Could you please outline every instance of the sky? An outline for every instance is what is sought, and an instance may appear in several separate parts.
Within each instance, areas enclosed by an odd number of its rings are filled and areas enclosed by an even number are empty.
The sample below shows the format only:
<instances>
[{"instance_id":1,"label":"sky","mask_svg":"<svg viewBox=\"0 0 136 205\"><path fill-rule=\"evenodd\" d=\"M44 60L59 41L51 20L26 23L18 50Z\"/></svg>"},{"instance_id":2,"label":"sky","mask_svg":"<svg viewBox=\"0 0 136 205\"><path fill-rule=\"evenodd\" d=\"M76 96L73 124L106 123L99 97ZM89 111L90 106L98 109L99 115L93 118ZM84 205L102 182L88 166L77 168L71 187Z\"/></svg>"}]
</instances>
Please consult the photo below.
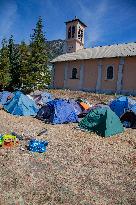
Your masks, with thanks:
<instances>
[{"instance_id":1,"label":"sky","mask_svg":"<svg viewBox=\"0 0 136 205\"><path fill-rule=\"evenodd\" d=\"M43 20L44 29L45 35L47 40L65 39L65 22L71 20L76 16L83 22L87 25L85 33L85 47L92 47L96 46L109 45L119 43L136 42L136 0L0 0L0 43L3 38L8 38L13 35L16 43L20 43L23 39L28 44L30 40L30 34L32 34L39 16L41 16Z\"/></svg>"}]
</instances>

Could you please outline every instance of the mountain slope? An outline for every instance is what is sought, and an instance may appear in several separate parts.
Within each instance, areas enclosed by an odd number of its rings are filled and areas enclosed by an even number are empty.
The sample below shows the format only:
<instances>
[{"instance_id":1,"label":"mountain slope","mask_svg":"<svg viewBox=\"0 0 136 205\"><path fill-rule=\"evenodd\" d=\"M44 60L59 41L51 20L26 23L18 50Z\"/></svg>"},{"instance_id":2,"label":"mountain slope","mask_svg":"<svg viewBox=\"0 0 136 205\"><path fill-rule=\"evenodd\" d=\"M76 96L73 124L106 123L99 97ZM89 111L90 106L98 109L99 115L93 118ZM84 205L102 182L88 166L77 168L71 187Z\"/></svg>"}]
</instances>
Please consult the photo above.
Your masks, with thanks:
<instances>
[{"instance_id":1,"label":"mountain slope","mask_svg":"<svg viewBox=\"0 0 136 205\"><path fill-rule=\"evenodd\" d=\"M49 41L45 42L47 43L49 58L49 60L51 60L56 57L62 54L63 54L64 44L65 44L65 40L58 39L58 40Z\"/></svg>"}]
</instances>

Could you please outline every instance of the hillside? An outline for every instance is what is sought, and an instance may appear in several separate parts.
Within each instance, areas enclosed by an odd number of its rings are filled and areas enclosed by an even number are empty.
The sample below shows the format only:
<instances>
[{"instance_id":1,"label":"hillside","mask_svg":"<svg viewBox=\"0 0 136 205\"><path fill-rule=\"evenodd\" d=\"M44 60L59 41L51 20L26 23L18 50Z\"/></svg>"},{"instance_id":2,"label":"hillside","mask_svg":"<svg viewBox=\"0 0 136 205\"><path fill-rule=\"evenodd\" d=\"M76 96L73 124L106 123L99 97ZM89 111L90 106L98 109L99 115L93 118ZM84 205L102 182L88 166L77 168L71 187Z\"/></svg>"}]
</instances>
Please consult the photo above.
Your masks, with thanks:
<instances>
[{"instance_id":1,"label":"hillside","mask_svg":"<svg viewBox=\"0 0 136 205\"><path fill-rule=\"evenodd\" d=\"M59 40L47 41L49 56L49 60L51 60L56 57L62 54L63 52L63 51L65 40L57 39Z\"/></svg>"}]
</instances>

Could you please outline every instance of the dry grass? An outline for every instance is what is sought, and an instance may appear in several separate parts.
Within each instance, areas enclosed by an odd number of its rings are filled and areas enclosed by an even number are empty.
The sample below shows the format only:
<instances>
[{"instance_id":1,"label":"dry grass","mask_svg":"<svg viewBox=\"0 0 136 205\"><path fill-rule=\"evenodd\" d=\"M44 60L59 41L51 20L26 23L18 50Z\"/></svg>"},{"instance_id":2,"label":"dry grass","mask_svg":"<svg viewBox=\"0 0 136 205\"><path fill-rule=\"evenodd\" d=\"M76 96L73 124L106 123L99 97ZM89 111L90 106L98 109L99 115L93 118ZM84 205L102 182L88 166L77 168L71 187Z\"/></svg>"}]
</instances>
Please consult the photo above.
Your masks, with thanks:
<instances>
[{"instance_id":1,"label":"dry grass","mask_svg":"<svg viewBox=\"0 0 136 205\"><path fill-rule=\"evenodd\" d=\"M2 110L0 110L0 133L9 133L10 131L14 131L20 134L24 133L25 136L41 138L49 141L48 150L46 154L33 153L26 150L22 152L21 147L25 147L27 140L21 141L19 146L9 150L1 148L0 151L0 205L12 205L10 204L31 205L102 205L135 205L136 203L134 190L135 182L135 166L136 130L128 129L122 134L109 138L102 138L94 134L80 131L74 128L78 125L76 124L54 125L46 124L36 119L29 117L16 117L9 114ZM106 102L114 96L92 94L88 93L56 90L51 90L55 97L82 97L87 98L91 103ZM43 136L37 137L38 132L44 128L48 129L48 134Z\"/></svg>"}]
</instances>

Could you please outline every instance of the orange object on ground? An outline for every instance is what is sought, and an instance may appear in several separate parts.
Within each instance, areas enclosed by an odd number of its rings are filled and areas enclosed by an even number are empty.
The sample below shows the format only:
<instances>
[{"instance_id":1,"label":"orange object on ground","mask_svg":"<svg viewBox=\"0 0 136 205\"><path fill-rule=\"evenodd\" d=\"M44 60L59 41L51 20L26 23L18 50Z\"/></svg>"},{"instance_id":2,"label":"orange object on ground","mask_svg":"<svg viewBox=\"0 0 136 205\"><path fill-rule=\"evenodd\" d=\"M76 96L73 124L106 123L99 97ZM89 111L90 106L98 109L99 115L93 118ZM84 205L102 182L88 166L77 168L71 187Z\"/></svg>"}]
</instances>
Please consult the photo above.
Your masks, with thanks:
<instances>
[{"instance_id":1,"label":"orange object on ground","mask_svg":"<svg viewBox=\"0 0 136 205\"><path fill-rule=\"evenodd\" d=\"M10 148L15 146L19 144L19 140L15 138L17 137L16 136L8 135L4 135L3 137L3 141L2 146L5 148Z\"/></svg>"},{"instance_id":2,"label":"orange object on ground","mask_svg":"<svg viewBox=\"0 0 136 205\"><path fill-rule=\"evenodd\" d=\"M5 147L9 148L14 146L14 141L10 140L7 140L3 142L3 147L4 147L7 148Z\"/></svg>"},{"instance_id":3,"label":"orange object on ground","mask_svg":"<svg viewBox=\"0 0 136 205\"><path fill-rule=\"evenodd\" d=\"M80 102L80 105L86 110L90 108L91 107L87 104L83 102Z\"/></svg>"}]
</instances>

